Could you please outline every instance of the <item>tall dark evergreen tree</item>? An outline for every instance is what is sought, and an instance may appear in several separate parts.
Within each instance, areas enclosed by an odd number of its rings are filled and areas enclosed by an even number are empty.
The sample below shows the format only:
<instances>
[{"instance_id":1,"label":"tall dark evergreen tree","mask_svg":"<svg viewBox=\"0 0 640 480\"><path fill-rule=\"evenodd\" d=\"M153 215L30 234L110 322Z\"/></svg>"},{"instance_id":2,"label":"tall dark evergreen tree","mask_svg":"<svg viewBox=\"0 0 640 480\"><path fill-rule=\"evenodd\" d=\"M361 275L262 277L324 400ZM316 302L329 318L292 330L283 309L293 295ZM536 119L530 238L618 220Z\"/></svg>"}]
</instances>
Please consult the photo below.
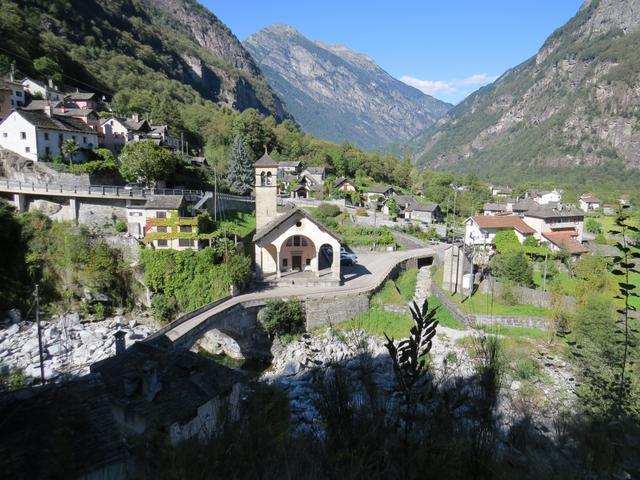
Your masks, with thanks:
<instances>
[{"instance_id":1,"label":"tall dark evergreen tree","mask_svg":"<svg viewBox=\"0 0 640 480\"><path fill-rule=\"evenodd\" d=\"M241 195L247 194L252 189L253 183L253 171L252 158L247 152L246 146L240 135L236 135L234 139L229 162L228 179L229 188L234 193Z\"/></svg>"}]
</instances>

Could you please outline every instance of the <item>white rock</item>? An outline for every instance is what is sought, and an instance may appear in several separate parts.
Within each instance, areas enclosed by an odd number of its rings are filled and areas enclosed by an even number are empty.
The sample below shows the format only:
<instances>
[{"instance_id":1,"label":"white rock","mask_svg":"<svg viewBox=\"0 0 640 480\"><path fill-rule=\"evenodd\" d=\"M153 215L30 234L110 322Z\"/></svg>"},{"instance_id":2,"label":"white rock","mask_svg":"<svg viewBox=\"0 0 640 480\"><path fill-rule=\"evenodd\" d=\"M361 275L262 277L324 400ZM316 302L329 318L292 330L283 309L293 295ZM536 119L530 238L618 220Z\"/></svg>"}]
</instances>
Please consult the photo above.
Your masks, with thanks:
<instances>
[{"instance_id":1,"label":"white rock","mask_svg":"<svg viewBox=\"0 0 640 480\"><path fill-rule=\"evenodd\" d=\"M521 389L522 385L522 383L521 382L516 380L512 382L510 387L511 391L518 391Z\"/></svg>"}]
</instances>

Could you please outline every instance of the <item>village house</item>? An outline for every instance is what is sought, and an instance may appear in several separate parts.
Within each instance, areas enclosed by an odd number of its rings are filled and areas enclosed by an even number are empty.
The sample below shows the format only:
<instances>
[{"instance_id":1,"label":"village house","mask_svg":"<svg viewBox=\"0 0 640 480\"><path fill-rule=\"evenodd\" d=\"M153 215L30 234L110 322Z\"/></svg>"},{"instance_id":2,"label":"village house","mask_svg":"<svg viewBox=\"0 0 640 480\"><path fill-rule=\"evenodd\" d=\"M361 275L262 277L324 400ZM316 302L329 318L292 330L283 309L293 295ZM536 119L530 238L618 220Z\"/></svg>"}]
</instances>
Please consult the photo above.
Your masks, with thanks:
<instances>
[{"instance_id":1,"label":"village house","mask_svg":"<svg viewBox=\"0 0 640 480\"><path fill-rule=\"evenodd\" d=\"M32 98L53 101L62 101L66 94L63 92L54 84L52 79L49 79L47 83L45 83L26 77L22 80L22 84L24 91L29 93Z\"/></svg>"},{"instance_id":2,"label":"village house","mask_svg":"<svg viewBox=\"0 0 640 480\"><path fill-rule=\"evenodd\" d=\"M342 192L349 192L358 190L354 183L350 180L344 177L338 177L333 184L333 188L338 190Z\"/></svg>"},{"instance_id":3,"label":"village house","mask_svg":"<svg viewBox=\"0 0 640 480\"><path fill-rule=\"evenodd\" d=\"M540 205L546 205L552 203L557 203L561 202L562 198L562 190L554 189L550 191L543 191L533 190L531 193L530 198L536 203Z\"/></svg>"},{"instance_id":4,"label":"village house","mask_svg":"<svg viewBox=\"0 0 640 480\"><path fill-rule=\"evenodd\" d=\"M98 146L98 133L83 122L74 118L55 114L49 106L42 111L24 110L20 109L13 112L0 124L0 146L34 161L47 158L51 158L62 154L61 147L64 141L71 139L82 149L88 150ZM75 159L81 159L87 156L81 151Z\"/></svg>"},{"instance_id":5,"label":"village house","mask_svg":"<svg viewBox=\"0 0 640 480\"><path fill-rule=\"evenodd\" d=\"M621 194L617 199L618 203L622 206L627 206L631 205L630 196L631 195L624 193L626 194Z\"/></svg>"},{"instance_id":6,"label":"village house","mask_svg":"<svg viewBox=\"0 0 640 480\"><path fill-rule=\"evenodd\" d=\"M132 202L127 207L127 231L135 238L143 240L147 244L159 249L169 248L177 250L198 249L202 246L198 236L200 232L197 217L185 216L186 201L182 195L157 195L147 198L145 202L137 203Z\"/></svg>"},{"instance_id":7,"label":"village house","mask_svg":"<svg viewBox=\"0 0 640 480\"><path fill-rule=\"evenodd\" d=\"M602 207L604 215L606 215L611 216L616 214L619 207L619 205L617 204L603 204Z\"/></svg>"},{"instance_id":8,"label":"village house","mask_svg":"<svg viewBox=\"0 0 640 480\"><path fill-rule=\"evenodd\" d=\"M4 120L9 114L13 109L11 102L11 88L7 85L0 81L0 121Z\"/></svg>"},{"instance_id":9,"label":"village house","mask_svg":"<svg viewBox=\"0 0 640 480\"><path fill-rule=\"evenodd\" d=\"M0 80L0 85L1 85L10 90L10 105L11 109L16 109L24 106L26 102L25 95L25 91L22 83L14 80L13 77L8 78L10 79Z\"/></svg>"},{"instance_id":10,"label":"village house","mask_svg":"<svg viewBox=\"0 0 640 480\"><path fill-rule=\"evenodd\" d=\"M574 230L570 230L568 231L548 231L542 233L543 241L551 251L558 252L563 250L574 256L578 256L591 251L578 240L578 232Z\"/></svg>"},{"instance_id":11,"label":"village house","mask_svg":"<svg viewBox=\"0 0 640 480\"><path fill-rule=\"evenodd\" d=\"M600 199L589 192L590 193L585 193L580 196L579 201L579 205L581 209L585 212L592 211L599 209L603 205Z\"/></svg>"},{"instance_id":12,"label":"village house","mask_svg":"<svg viewBox=\"0 0 640 480\"><path fill-rule=\"evenodd\" d=\"M71 107L60 101L32 100L23 110L43 111L47 108L51 108L53 113L58 116L65 116L77 119L83 122L92 128L96 132L100 133L100 120L97 112L91 109L87 109Z\"/></svg>"},{"instance_id":13,"label":"village house","mask_svg":"<svg viewBox=\"0 0 640 480\"><path fill-rule=\"evenodd\" d=\"M138 115L134 115L128 118L114 117L105 118L101 120L101 134L102 132L101 144L117 155L127 143L145 140L150 140L159 145L167 147L175 150L180 149L181 145L180 140L170 135L166 125L153 125L145 119L140 119Z\"/></svg>"},{"instance_id":14,"label":"village house","mask_svg":"<svg viewBox=\"0 0 640 480\"><path fill-rule=\"evenodd\" d=\"M256 230L254 238L255 252L256 278L260 281L278 281L293 274L309 273L313 279L323 277L323 282L340 283L340 241L322 225L301 209L292 209L280 215L277 210L277 184L276 180L278 164L266 153L255 164ZM328 264L327 268L321 269L321 263L324 259ZM304 284L303 280L294 283L299 285ZM331 258L326 258L330 250L332 253Z\"/></svg>"},{"instance_id":15,"label":"village house","mask_svg":"<svg viewBox=\"0 0 640 480\"><path fill-rule=\"evenodd\" d=\"M389 201L394 200L400 211L399 216L407 220L427 224L438 223L442 221L443 217L440 207L436 204L432 203L423 203L417 200L414 196L408 195L396 195L386 199L382 207L382 213L389 215L390 211L389 206Z\"/></svg>"},{"instance_id":16,"label":"village house","mask_svg":"<svg viewBox=\"0 0 640 480\"><path fill-rule=\"evenodd\" d=\"M384 185L376 185L370 187L368 191L365 193L366 201L370 208L377 208L386 199L396 194L392 186Z\"/></svg>"},{"instance_id":17,"label":"village house","mask_svg":"<svg viewBox=\"0 0 640 480\"><path fill-rule=\"evenodd\" d=\"M282 178L286 175L293 175L297 176L300 172L301 162L299 161L282 161L278 163L278 178Z\"/></svg>"},{"instance_id":18,"label":"village house","mask_svg":"<svg viewBox=\"0 0 640 480\"><path fill-rule=\"evenodd\" d=\"M75 90L77 91L66 94L63 101L66 107L87 110L94 110L98 109L99 103L99 99L98 94L91 92L82 92L77 89Z\"/></svg>"},{"instance_id":19,"label":"village house","mask_svg":"<svg viewBox=\"0 0 640 480\"><path fill-rule=\"evenodd\" d=\"M484 248L493 246L495 235L500 231L510 230L514 231L520 243L523 243L527 237L535 234L535 230L523 221L521 217L513 215L491 216L478 215L467 219L464 223L465 227L465 232L464 241L465 245L474 247L483 246Z\"/></svg>"},{"instance_id":20,"label":"village house","mask_svg":"<svg viewBox=\"0 0 640 480\"><path fill-rule=\"evenodd\" d=\"M326 167L308 167L304 169L300 175L300 179L306 178L307 179L318 185L323 185L327 174L327 170Z\"/></svg>"},{"instance_id":21,"label":"village house","mask_svg":"<svg viewBox=\"0 0 640 480\"><path fill-rule=\"evenodd\" d=\"M578 208L572 205L559 204L558 206L543 205L531 209L526 212L523 217L524 222L535 229L535 238L542 242L548 240L543 234L549 232L572 232L571 238L575 238L580 243L582 242L584 215Z\"/></svg>"},{"instance_id":22,"label":"village house","mask_svg":"<svg viewBox=\"0 0 640 480\"><path fill-rule=\"evenodd\" d=\"M493 203L489 202L484 204L483 209L483 215L488 216L492 216L504 214L508 213L507 203Z\"/></svg>"},{"instance_id":23,"label":"village house","mask_svg":"<svg viewBox=\"0 0 640 480\"><path fill-rule=\"evenodd\" d=\"M512 188L508 187L500 186L492 186L490 187L492 196L506 198L512 195L513 192Z\"/></svg>"}]
</instances>

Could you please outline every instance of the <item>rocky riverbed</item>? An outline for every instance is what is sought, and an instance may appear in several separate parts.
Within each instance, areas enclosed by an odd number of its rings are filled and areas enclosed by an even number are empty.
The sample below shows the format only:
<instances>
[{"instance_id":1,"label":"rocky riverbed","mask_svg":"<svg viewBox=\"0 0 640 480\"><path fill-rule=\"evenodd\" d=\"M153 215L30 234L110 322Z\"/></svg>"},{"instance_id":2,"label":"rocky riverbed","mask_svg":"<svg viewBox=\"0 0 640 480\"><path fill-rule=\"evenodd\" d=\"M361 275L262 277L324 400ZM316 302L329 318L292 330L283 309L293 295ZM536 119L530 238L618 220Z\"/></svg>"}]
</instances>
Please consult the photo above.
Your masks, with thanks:
<instances>
[{"instance_id":1,"label":"rocky riverbed","mask_svg":"<svg viewBox=\"0 0 640 480\"><path fill-rule=\"evenodd\" d=\"M154 331L153 327L117 316L96 322L83 322L79 313L70 313L59 317L55 316L41 323L45 380L51 380L66 375L78 376L88 373L91 364L115 354L114 334L118 331L124 331L127 345L145 338ZM22 370L29 384L40 377L40 362L37 326L35 322L21 320L19 313L14 310L0 325L0 367L5 373L14 369Z\"/></svg>"}]
</instances>

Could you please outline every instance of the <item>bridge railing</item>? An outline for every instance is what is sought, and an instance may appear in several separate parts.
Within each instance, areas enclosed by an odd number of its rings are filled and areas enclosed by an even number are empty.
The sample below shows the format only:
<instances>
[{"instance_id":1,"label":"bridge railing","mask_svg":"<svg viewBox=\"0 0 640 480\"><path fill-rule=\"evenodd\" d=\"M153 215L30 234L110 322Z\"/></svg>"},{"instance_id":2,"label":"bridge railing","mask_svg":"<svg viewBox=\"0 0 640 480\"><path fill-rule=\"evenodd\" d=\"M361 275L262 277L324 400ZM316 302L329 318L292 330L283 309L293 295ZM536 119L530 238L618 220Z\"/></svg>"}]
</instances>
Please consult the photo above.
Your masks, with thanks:
<instances>
[{"instance_id":1,"label":"bridge railing","mask_svg":"<svg viewBox=\"0 0 640 480\"><path fill-rule=\"evenodd\" d=\"M223 303L233 297L231 296L227 296L207 304L191 312L185 314L170 322L163 327L144 339L144 342L150 342L161 337L179 325L212 308Z\"/></svg>"},{"instance_id":2,"label":"bridge railing","mask_svg":"<svg viewBox=\"0 0 640 480\"><path fill-rule=\"evenodd\" d=\"M0 182L0 190L18 191L27 193L31 192L52 194L59 193L64 195L83 194L101 196L142 197L157 195L168 195L203 196L205 192L201 190L185 189L151 188L130 187L110 185L73 185L53 183L46 183L25 182L7 179L2 179Z\"/></svg>"}]
</instances>

